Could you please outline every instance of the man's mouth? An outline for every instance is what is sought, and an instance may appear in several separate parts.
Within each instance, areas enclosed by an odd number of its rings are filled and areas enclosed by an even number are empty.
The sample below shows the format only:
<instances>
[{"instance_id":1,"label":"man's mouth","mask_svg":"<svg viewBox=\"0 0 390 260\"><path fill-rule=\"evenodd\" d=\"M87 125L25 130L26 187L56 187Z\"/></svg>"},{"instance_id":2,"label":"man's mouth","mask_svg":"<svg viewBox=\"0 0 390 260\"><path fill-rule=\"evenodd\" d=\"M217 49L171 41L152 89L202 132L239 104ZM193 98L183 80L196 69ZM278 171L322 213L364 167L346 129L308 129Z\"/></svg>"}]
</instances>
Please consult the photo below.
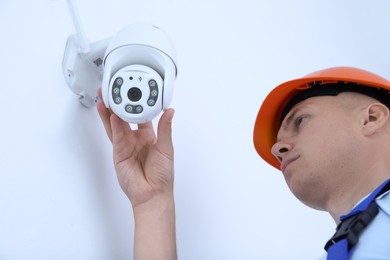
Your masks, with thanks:
<instances>
[{"instance_id":1,"label":"man's mouth","mask_svg":"<svg viewBox=\"0 0 390 260\"><path fill-rule=\"evenodd\" d=\"M296 157L288 158L282 161L281 166L281 171L284 173L285 170L289 164L293 162L299 158L299 156L294 156Z\"/></svg>"}]
</instances>

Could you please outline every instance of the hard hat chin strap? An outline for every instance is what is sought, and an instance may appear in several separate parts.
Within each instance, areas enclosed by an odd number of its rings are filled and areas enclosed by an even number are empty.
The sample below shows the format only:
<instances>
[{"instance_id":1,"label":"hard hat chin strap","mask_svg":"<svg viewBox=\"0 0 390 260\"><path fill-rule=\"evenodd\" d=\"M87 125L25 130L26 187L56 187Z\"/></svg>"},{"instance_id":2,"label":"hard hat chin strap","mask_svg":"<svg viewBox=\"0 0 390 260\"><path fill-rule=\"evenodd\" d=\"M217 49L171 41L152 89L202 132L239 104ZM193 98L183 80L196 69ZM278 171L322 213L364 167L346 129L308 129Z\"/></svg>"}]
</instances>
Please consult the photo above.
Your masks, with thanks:
<instances>
[{"instance_id":1,"label":"hard hat chin strap","mask_svg":"<svg viewBox=\"0 0 390 260\"><path fill-rule=\"evenodd\" d=\"M385 105L390 109L390 96L389 91L382 88L357 84L358 83L344 82L341 81L339 82L326 83L322 82L312 82L307 84L308 88L300 92L296 95L289 101L285 107L282 112L280 123L281 123L290 110L294 106L300 102L311 97L322 96L336 96L340 93L345 92L353 92L363 94L371 97L376 99Z\"/></svg>"}]
</instances>

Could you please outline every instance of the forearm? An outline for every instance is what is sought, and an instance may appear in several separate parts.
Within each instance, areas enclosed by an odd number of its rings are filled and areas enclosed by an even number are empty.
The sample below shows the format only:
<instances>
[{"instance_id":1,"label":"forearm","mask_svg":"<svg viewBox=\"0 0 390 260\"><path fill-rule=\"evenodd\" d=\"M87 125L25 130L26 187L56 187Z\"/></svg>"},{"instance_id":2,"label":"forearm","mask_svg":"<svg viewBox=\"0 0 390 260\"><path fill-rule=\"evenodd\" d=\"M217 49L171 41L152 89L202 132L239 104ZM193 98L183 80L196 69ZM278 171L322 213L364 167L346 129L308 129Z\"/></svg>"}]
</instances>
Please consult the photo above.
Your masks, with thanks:
<instances>
[{"instance_id":1,"label":"forearm","mask_svg":"<svg viewBox=\"0 0 390 260\"><path fill-rule=\"evenodd\" d=\"M134 247L134 260L177 260L176 247L175 222L175 208L173 194L165 194L154 198L146 203L138 206L134 209L135 226Z\"/></svg>"}]
</instances>

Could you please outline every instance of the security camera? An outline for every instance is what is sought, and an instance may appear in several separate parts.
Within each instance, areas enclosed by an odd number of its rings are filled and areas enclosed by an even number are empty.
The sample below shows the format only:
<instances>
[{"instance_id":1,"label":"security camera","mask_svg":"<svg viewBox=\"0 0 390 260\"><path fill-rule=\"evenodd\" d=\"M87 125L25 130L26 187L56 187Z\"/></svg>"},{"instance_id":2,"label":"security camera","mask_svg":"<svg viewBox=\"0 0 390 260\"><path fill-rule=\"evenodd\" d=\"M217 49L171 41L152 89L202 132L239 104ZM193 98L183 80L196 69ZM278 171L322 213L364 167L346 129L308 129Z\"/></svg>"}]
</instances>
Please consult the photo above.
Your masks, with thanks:
<instances>
[{"instance_id":1,"label":"security camera","mask_svg":"<svg viewBox=\"0 0 390 260\"><path fill-rule=\"evenodd\" d=\"M171 102L173 91L173 87L176 76L176 59L173 46L166 34L160 29L154 26L142 24L135 24L127 27L121 31L110 41L103 60L104 70L102 84L102 93L104 104L125 121L136 123L142 123L151 120L157 116L161 110L167 108Z\"/></svg>"},{"instance_id":2,"label":"security camera","mask_svg":"<svg viewBox=\"0 0 390 260\"><path fill-rule=\"evenodd\" d=\"M177 75L177 60L174 47L168 35L158 27L146 24L133 24L126 27L111 38L106 39L89 44L84 35L79 23L75 22L77 15L71 0L68 0L78 34L70 36L67 41L62 66L65 79L72 91L79 95L81 103L87 107L92 107L97 101L97 89L101 86L104 105L126 122L138 124L153 120L163 110L169 107L173 94L174 81Z\"/></svg>"}]
</instances>

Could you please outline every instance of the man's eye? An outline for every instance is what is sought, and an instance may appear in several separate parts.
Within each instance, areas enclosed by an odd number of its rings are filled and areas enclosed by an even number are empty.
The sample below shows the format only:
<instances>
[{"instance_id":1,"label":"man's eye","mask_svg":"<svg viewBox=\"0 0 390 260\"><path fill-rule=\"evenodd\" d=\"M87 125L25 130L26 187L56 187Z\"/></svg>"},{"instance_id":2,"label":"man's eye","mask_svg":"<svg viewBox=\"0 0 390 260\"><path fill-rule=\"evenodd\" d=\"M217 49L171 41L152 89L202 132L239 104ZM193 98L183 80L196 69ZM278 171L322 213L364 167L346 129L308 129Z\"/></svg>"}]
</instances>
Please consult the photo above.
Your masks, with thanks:
<instances>
[{"instance_id":1,"label":"man's eye","mask_svg":"<svg viewBox=\"0 0 390 260\"><path fill-rule=\"evenodd\" d=\"M305 120L305 116L304 115L297 117L295 120L295 125L298 129L304 121Z\"/></svg>"}]
</instances>

